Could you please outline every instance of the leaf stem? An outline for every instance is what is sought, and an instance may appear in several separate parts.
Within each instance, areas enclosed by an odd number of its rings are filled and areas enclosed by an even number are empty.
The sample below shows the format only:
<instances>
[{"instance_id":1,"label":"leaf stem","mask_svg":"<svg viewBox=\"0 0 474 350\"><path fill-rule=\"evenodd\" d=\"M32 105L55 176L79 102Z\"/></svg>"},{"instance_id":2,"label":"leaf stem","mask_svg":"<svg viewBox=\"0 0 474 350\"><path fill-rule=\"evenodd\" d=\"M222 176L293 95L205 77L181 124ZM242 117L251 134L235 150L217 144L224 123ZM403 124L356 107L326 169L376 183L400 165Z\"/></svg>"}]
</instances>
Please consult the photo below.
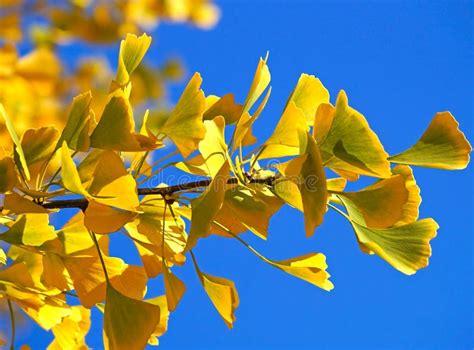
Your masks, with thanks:
<instances>
[{"instance_id":1,"label":"leaf stem","mask_svg":"<svg viewBox=\"0 0 474 350\"><path fill-rule=\"evenodd\" d=\"M332 209L336 211L348 220L351 221L353 220L349 217L349 216L336 206L330 203L328 203L328 206L332 208Z\"/></svg>"},{"instance_id":2,"label":"leaf stem","mask_svg":"<svg viewBox=\"0 0 474 350\"><path fill-rule=\"evenodd\" d=\"M92 231L89 231L89 232L96 247L99 257L104 273L107 283L111 283L110 282L107 270L103 256L97 239L95 235Z\"/></svg>"},{"instance_id":3,"label":"leaf stem","mask_svg":"<svg viewBox=\"0 0 474 350\"><path fill-rule=\"evenodd\" d=\"M7 299L11 323L11 341L10 350L14 350L14 346L16 333L16 329L14 313L13 307L11 302L10 299Z\"/></svg>"}]
</instances>

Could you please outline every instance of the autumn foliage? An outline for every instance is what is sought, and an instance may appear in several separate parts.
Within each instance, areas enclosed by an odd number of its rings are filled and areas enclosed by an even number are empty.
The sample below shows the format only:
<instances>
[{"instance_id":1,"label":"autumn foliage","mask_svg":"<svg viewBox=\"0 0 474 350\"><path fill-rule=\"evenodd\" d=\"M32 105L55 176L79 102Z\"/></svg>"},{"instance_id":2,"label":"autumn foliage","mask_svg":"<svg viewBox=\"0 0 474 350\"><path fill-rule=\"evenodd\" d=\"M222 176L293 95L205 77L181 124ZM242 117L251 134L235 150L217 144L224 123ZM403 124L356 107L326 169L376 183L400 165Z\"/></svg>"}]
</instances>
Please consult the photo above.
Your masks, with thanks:
<instances>
[{"instance_id":1,"label":"autumn foliage","mask_svg":"<svg viewBox=\"0 0 474 350\"><path fill-rule=\"evenodd\" d=\"M260 117L270 96L270 72L266 58L260 58L245 101L237 102L232 94L217 96L203 93L201 75L195 72L172 110L139 112L140 103L161 96L148 91L141 63L153 40L147 35L127 34L120 47L115 77L107 82L79 69L61 83L61 63L54 53L54 43L75 37L99 42L116 40L127 32L143 31L136 18L146 14L154 26L161 17L191 21L201 25L212 25L217 10L206 1L175 18L171 9L144 1L125 1L115 10L121 21L110 21L106 10L94 7L86 16L87 1L72 1L69 9L46 12L53 24L35 49L24 57L19 57L12 43L0 49L0 190L3 201L0 219L0 300L13 318L21 310L55 337L49 349L87 349L85 338L91 326L90 309L96 307L104 313L104 347L112 349L139 349L158 344L158 338L167 331L168 320L186 290L185 282L178 278L174 270L187 263L193 265L204 289L226 325L232 328L240 298L233 281L201 270L192 251L199 241L212 234L239 241L263 262L327 291L333 289L324 253L314 252L278 261L264 256L239 236L248 230L265 241L271 217L285 204L301 211L306 236L312 236L330 208L350 222L361 251L379 257L407 276L427 266L431 253L430 240L436 236L438 225L432 218L419 218L420 194L411 166L455 170L467 167L471 147L450 112L437 112L420 139L399 154L389 156L362 114L352 107L344 90L332 99L319 78L302 73L292 91L270 138L258 141L251 130L256 119ZM134 245L143 262L141 266L129 265L121 257L109 255L109 242L119 235L125 235ZM151 181L171 168L188 175L191 181L155 184ZM53 228L50 218L71 207L75 214L62 228ZM345 191L346 181L357 181L362 176L373 178L373 184L358 191ZM161 275L166 293L158 296L146 288L149 280ZM11 26L8 36L21 36L21 29ZM13 4L10 16L15 16L17 4Z\"/></svg>"}]
</instances>

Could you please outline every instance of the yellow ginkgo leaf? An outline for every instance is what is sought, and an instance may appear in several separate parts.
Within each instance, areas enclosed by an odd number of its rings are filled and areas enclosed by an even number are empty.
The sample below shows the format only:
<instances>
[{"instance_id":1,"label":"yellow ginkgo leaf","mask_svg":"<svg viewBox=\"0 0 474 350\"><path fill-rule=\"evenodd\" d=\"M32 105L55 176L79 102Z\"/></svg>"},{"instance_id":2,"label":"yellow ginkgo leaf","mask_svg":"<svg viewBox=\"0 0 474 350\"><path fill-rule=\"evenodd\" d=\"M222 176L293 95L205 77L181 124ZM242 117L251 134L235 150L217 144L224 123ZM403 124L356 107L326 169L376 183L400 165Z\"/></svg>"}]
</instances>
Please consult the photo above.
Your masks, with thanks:
<instances>
[{"instance_id":1,"label":"yellow ginkgo leaf","mask_svg":"<svg viewBox=\"0 0 474 350\"><path fill-rule=\"evenodd\" d=\"M285 178L276 181L274 189L276 194L296 208L303 210L304 214L306 235L309 237L314 233L315 228L321 224L326 210L327 196L328 198L325 172L317 143L309 133L306 133L306 150L304 154L284 164L284 169L280 164L280 169L283 173Z\"/></svg>"},{"instance_id":2,"label":"yellow ginkgo leaf","mask_svg":"<svg viewBox=\"0 0 474 350\"><path fill-rule=\"evenodd\" d=\"M109 99L103 112L100 120L93 132L90 138L90 145L95 148L120 151L125 151L134 152L146 150L151 150L157 147L157 142L155 138L146 136L135 132L135 124L132 107L125 91L118 89L109 95Z\"/></svg>"},{"instance_id":3,"label":"yellow ginkgo leaf","mask_svg":"<svg viewBox=\"0 0 474 350\"><path fill-rule=\"evenodd\" d=\"M162 198L158 198L151 196L145 196L140 206L140 210L133 222L127 224L125 228L129 235L135 242L151 251L156 255L163 255L167 261L173 260L175 255L182 253L185 249L187 236L185 232L185 224L182 218L178 214L172 215L170 208L173 208L173 214L179 207L176 203L170 204L166 204Z\"/></svg>"},{"instance_id":4,"label":"yellow ginkgo leaf","mask_svg":"<svg viewBox=\"0 0 474 350\"><path fill-rule=\"evenodd\" d=\"M425 132L416 144L407 150L388 159L393 163L405 164L451 170L462 169L466 168L469 162L469 155L472 150L471 146L463 132L459 130L459 124L455 119L450 112L442 112L436 114Z\"/></svg>"},{"instance_id":5,"label":"yellow ginkgo leaf","mask_svg":"<svg viewBox=\"0 0 474 350\"><path fill-rule=\"evenodd\" d=\"M321 149L324 162L326 166L332 169L352 172L358 174L385 178L391 176L390 165L387 159L388 155L385 151L377 136L370 128L364 116L348 105L348 100L344 91L341 91L338 96L335 109L333 113L317 113L314 125L315 130L322 124L327 134L322 136L320 131L316 130L314 133ZM322 122L319 118L323 118ZM323 120L329 118L330 120Z\"/></svg>"},{"instance_id":6,"label":"yellow ginkgo leaf","mask_svg":"<svg viewBox=\"0 0 474 350\"><path fill-rule=\"evenodd\" d=\"M221 115L211 120L205 121L204 123L206 130L205 138L199 143L199 150L205 162L209 174L212 178L218 173L224 163L227 162L227 147L224 134L225 128L225 120Z\"/></svg>"},{"instance_id":7,"label":"yellow ginkgo leaf","mask_svg":"<svg viewBox=\"0 0 474 350\"><path fill-rule=\"evenodd\" d=\"M5 195L4 202L4 210L8 210L8 212L16 214L39 213L45 214L48 213L48 210L28 199L21 196L17 192L13 192Z\"/></svg>"},{"instance_id":8,"label":"yellow ginkgo leaf","mask_svg":"<svg viewBox=\"0 0 474 350\"><path fill-rule=\"evenodd\" d=\"M302 74L299 79L297 84L290 97L289 102L293 102L296 107L300 108L304 115L307 125L313 125L316 112L320 104L325 103L329 103L329 92L323 85L319 79L311 75L306 74Z\"/></svg>"},{"instance_id":9,"label":"yellow ginkgo leaf","mask_svg":"<svg viewBox=\"0 0 474 350\"><path fill-rule=\"evenodd\" d=\"M234 233L238 234L249 230L260 238L267 239L270 218L278 211L283 204L282 200L275 196L268 190L257 191L253 192L245 188L234 188L226 191L224 201L222 206L215 218L215 220L222 224ZM212 230L227 237L230 236L224 231L219 229L219 226L214 226Z\"/></svg>"},{"instance_id":10,"label":"yellow ginkgo leaf","mask_svg":"<svg viewBox=\"0 0 474 350\"><path fill-rule=\"evenodd\" d=\"M54 150L54 144L58 138L59 134L58 130L52 126L47 127L43 127L38 129L32 129L26 130L22 136L21 141L22 147L28 167L38 162L46 160L51 154Z\"/></svg>"},{"instance_id":11,"label":"yellow ginkgo leaf","mask_svg":"<svg viewBox=\"0 0 474 350\"><path fill-rule=\"evenodd\" d=\"M107 234L115 232L121 229L127 223L133 221L137 213L119 209L115 209L107 205L98 202L94 199L91 199L85 211L84 223L87 228L92 231L99 234Z\"/></svg>"},{"instance_id":12,"label":"yellow ginkgo leaf","mask_svg":"<svg viewBox=\"0 0 474 350\"><path fill-rule=\"evenodd\" d=\"M242 113L248 112L253 105L263 93L269 84L271 79L270 72L267 65L268 54L265 59L260 58L253 80L246 99L242 109Z\"/></svg>"},{"instance_id":13,"label":"yellow ginkgo leaf","mask_svg":"<svg viewBox=\"0 0 474 350\"><path fill-rule=\"evenodd\" d=\"M439 227L433 219L423 219L418 221L396 227L379 229L375 228L369 228L352 221L352 224L356 233L359 244L365 248L364 251L373 252L386 261L398 270L408 275L414 274L418 270L427 266L431 251L430 240L435 237Z\"/></svg>"},{"instance_id":14,"label":"yellow ginkgo leaf","mask_svg":"<svg viewBox=\"0 0 474 350\"><path fill-rule=\"evenodd\" d=\"M94 196L96 202L120 209L135 212L139 204L136 181L127 171L123 161L119 155L112 151L102 151L92 163L94 167L92 174L90 174L91 180L88 189L89 193ZM86 169L80 166L81 175L85 175Z\"/></svg>"},{"instance_id":15,"label":"yellow ginkgo leaf","mask_svg":"<svg viewBox=\"0 0 474 350\"><path fill-rule=\"evenodd\" d=\"M0 102L0 114L3 120L13 142L14 143L15 155L14 159L18 169L25 176L26 180L30 180L30 175L24 153L22 147L21 143L16 133L11 120L2 104Z\"/></svg>"},{"instance_id":16,"label":"yellow ginkgo leaf","mask_svg":"<svg viewBox=\"0 0 474 350\"><path fill-rule=\"evenodd\" d=\"M20 215L15 221L8 231L0 235L0 239L8 243L16 245L34 246L37 247L50 240L56 238L55 228L49 225L49 214L28 214L26 215Z\"/></svg>"},{"instance_id":17,"label":"yellow ginkgo leaf","mask_svg":"<svg viewBox=\"0 0 474 350\"><path fill-rule=\"evenodd\" d=\"M3 249L1 247L0 250L0 265L6 265L7 259L7 257Z\"/></svg>"},{"instance_id":18,"label":"yellow ginkgo leaf","mask_svg":"<svg viewBox=\"0 0 474 350\"><path fill-rule=\"evenodd\" d=\"M328 192L333 192L337 191L339 192L343 191L347 183L346 179L344 178L329 178L331 179L327 179L327 188Z\"/></svg>"},{"instance_id":19,"label":"yellow ginkgo leaf","mask_svg":"<svg viewBox=\"0 0 474 350\"><path fill-rule=\"evenodd\" d=\"M12 188L18 183L14 160L10 157L6 157L1 159L0 160L0 193L4 193L12 190Z\"/></svg>"},{"instance_id":20,"label":"yellow ginkgo leaf","mask_svg":"<svg viewBox=\"0 0 474 350\"><path fill-rule=\"evenodd\" d=\"M43 273L41 279L44 285L51 288L55 288L59 290L64 291L72 289L73 285L68 272L61 257L57 254L53 253L47 253L43 255Z\"/></svg>"},{"instance_id":21,"label":"yellow ginkgo leaf","mask_svg":"<svg viewBox=\"0 0 474 350\"><path fill-rule=\"evenodd\" d=\"M409 193L405 185L405 178L401 175L396 175L389 178L381 180L357 192L340 192L336 194L342 201L347 209L351 219L361 224L371 228L385 228L393 226L397 222L401 220L405 205L407 204Z\"/></svg>"},{"instance_id":22,"label":"yellow ginkgo leaf","mask_svg":"<svg viewBox=\"0 0 474 350\"><path fill-rule=\"evenodd\" d=\"M175 167L187 173L202 176L210 176L210 173L205 161L204 157L200 154L198 154L198 155L192 158L190 158L184 161L176 163Z\"/></svg>"},{"instance_id":23,"label":"yellow ginkgo leaf","mask_svg":"<svg viewBox=\"0 0 474 350\"><path fill-rule=\"evenodd\" d=\"M230 166L228 162L225 162L208 187L199 197L193 200L192 205L192 217L189 237L188 238L187 247L192 248L196 243L198 239L209 235L212 222L222 206L227 188L227 181L230 176Z\"/></svg>"},{"instance_id":24,"label":"yellow ginkgo leaf","mask_svg":"<svg viewBox=\"0 0 474 350\"><path fill-rule=\"evenodd\" d=\"M126 85L128 83L133 72L138 66L149 49L152 39L149 35L144 34L139 37L133 34L127 34L126 38L121 42L118 62L118 66L116 80L120 86Z\"/></svg>"},{"instance_id":25,"label":"yellow ginkgo leaf","mask_svg":"<svg viewBox=\"0 0 474 350\"><path fill-rule=\"evenodd\" d=\"M311 253L305 255L281 261L269 261L272 265L296 277L306 281L325 290L329 291L334 288L333 284L329 281L330 274L326 272L327 267L326 258L322 253Z\"/></svg>"},{"instance_id":26,"label":"yellow ginkgo leaf","mask_svg":"<svg viewBox=\"0 0 474 350\"><path fill-rule=\"evenodd\" d=\"M140 300L133 299L126 296L114 289L112 285L107 284L107 295L104 316L104 345L105 349L116 350L142 349L146 347L148 340L156 328L157 325L160 321L160 310L159 306Z\"/></svg>"},{"instance_id":27,"label":"yellow ginkgo leaf","mask_svg":"<svg viewBox=\"0 0 474 350\"><path fill-rule=\"evenodd\" d=\"M398 226L416 221L419 216L419 209L422 199L420 195L420 190L413 175L412 169L408 166L404 165L398 165L391 170L394 175L400 175L404 177L405 181L405 186L408 192L408 199L403 207L401 218L394 225Z\"/></svg>"},{"instance_id":28,"label":"yellow ginkgo leaf","mask_svg":"<svg viewBox=\"0 0 474 350\"><path fill-rule=\"evenodd\" d=\"M160 309L160 320L148 341L148 344L153 345L158 345L158 340L157 338L164 334L167 330L168 326L169 312L167 304L166 295L163 295L158 297L146 300L149 303L158 306Z\"/></svg>"},{"instance_id":29,"label":"yellow ginkgo leaf","mask_svg":"<svg viewBox=\"0 0 474 350\"><path fill-rule=\"evenodd\" d=\"M77 167L70 155L68 146L65 140L61 148L61 165L62 163L61 174L62 182L65 188L74 193L79 194L87 198L91 197L89 193L85 190L81 182L81 180L77 170Z\"/></svg>"},{"instance_id":30,"label":"yellow ginkgo leaf","mask_svg":"<svg viewBox=\"0 0 474 350\"><path fill-rule=\"evenodd\" d=\"M87 349L87 346L85 342L85 338L91 325L90 315L91 311L81 306L74 306L70 308L71 314L64 318L61 323L53 327L52 331L55 337L46 350L60 350Z\"/></svg>"},{"instance_id":31,"label":"yellow ginkgo leaf","mask_svg":"<svg viewBox=\"0 0 474 350\"><path fill-rule=\"evenodd\" d=\"M305 116L302 109L298 108L294 102L290 100L285 109L273 133L268 140L264 143L262 152L258 155L260 159L298 155L300 143L299 135L308 131L309 129L306 122Z\"/></svg>"},{"instance_id":32,"label":"yellow ginkgo leaf","mask_svg":"<svg viewBox=\"0 0 474 350\"><path fill-rule=\"evenodd\" d=\"M199 73L195 73L182 94L175 108L160 130L161 133L169 137L175 144L185 159L194 151L198 148L199 142L204 138L206 130L203 123L203 115L205 107L205 97L203 92L200 88L202 79Z\"/></svg>"},{"instance_id":33,"label":"yellow ginkgo leaf","mask_svg":"<svg viewBox=\"0 0 474 350\"><path fill-rule=\"evenodd\" d=\"M74 288L83 306L89 308L104 300L106 296L106 290L107 280L100 260L95 251L96 256L85 256L67 257L63 259L64 264L68 271L74 286ZM129 297L137 299L143 298L146 290L147 276L141 266L128 265L118 258L105 256L103 251L103 256L110 282L119 292Z\"/></svg>"},{"instance_id":34,"label":"yellow ginkgo leaf","mask_svg":"<svg viewBox=\"0 0 474 350\"><path fill-rule=\"evenodd\" d=\"M269 88L265 96L258 107L252 117L248 111L244 111L238 121L236 126L231 140L233 144L232 149L232 153L239 147L251 145L256 143L257 139L252 132L252 128L253 124L260 115L267 103L271 93L271 88Z\"/></svg>"},{"instance_id":35,"label":"yellow ginkgo leaf","mask_svg":"<svg viewBox=\"0 0 474 350\"><path fill-rule=\"evenodd\" d=\"M56 149L59 149L65 140L71 149L84 152L89 149L90 141L89 137L90 117L91 110L90 107L92 99L92 95L90 91L74 97L67 122L56 145Z\"/></svg>"},{"instance_id":36,"label":"yellow ginkgo leaf","mask_svg":"<svg viewBox=\"0 0 474 350\"><path fill-rule=\"evenodd\" d=\"M211 96L206 96L206 110L203 116L203 120L211 120L218 116L224 117L226 126L232 124L238 121L242 113L242 105L235 103L234 96L233 94L227 94L219 98L215 96L216 100L211 103L210 100Z\"/></svg>"},{"instance_id":37,"label":"yellow ginkgo leaf","mask_svg":"<svg viewBox=\"0 0 474 350\"><path fill-rule=\"evenodd\" d=\"M164 274L164 283L166 292L166 296L168 308L170 312L174 311L179 303L183 295L186 290L186 287L184 283L165 266L163 270Z\"/></svg>"},{"instance_id":38,"label":"yellow ginkgo leaf","mask_svg":"<svg viewBox=\"0 0 474 350\"><path fill-rule=\"evenodd\" d=\"M232 328L235 317L235 311L239 305L239 297L233 281L220 277L210 275L199 271L200 280L208 296L228 327Z\"/></svg>"}]
</instances>

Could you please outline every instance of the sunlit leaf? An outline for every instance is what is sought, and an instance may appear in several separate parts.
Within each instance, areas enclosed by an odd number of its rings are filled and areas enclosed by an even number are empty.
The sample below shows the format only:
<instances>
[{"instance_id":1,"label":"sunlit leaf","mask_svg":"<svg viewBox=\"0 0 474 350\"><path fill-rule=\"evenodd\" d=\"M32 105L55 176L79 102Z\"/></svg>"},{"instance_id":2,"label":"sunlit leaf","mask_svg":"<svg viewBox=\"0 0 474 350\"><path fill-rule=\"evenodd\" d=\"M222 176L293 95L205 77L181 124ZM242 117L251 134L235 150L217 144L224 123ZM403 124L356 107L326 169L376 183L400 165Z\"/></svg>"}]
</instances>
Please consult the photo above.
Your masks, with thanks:
<instances>
[{"instance_id":1,"label":"sunlit leaf","mask_svg":"<svg viewBox=\"0 0 474 350\"><path fill-rule=\"evenodd\" d=\"M414 274L418 270L427 266L429 257L431 256L430 240L435 237L439 227L433 219L424 219L422 220L396 227L379 229L375 228L369 228L352 221L353 226L360 244L365 247L367 251L373 252L386 261L398 270L408 275Z\"/></svg>"},{"instance_id":2,"label":"sunlit leaf","mask_svg":"<svg viewBox=\"0 0 474 350\"><path fill-rule=\"evenodd\" d=\"M203 116L203 120L211 120L218 116L222 116L225 120L225 124L228 125L235 123L240 117L242 113L242 105L237 104L234 100L234 94L227 94L219 98L215 96L216 100L208 106L211 96L206 96L206 109Z\"/></svg>"},{"instance_id":3,"label":"sunlit leaf","mask_svg":"<svg viewBox=\"0 0 474 350\"><path fill-rule=\"evenodd\" d=\"M73 306L71 309L71 314L63 319L61 323L53 327L52 330L55 338L50 344L47 349L49 350L82 349L87 349L87 346L85 342L85 337L87 334L91 325L90 312L91 311L81 306Z\"/></svg>"},{"instance_id":4,"label":"sunlit leaf","mask_svg":"<svg viewBox=\"0 0 474 350\"><path fill-rule=\"evenodd\" d=\"M107 282L100 259L97 255L93 256L65 257L64 262L74 284L74 288L78 295L82 305L89 308L102 301L106 298L106 292ZM137 299L142 299L146 290L147 277L142 267L125 264L122 259L113 257L104 256L104 260L110 281L114 287L121 293L129 297Z\"/></svg>"},{"instance_id":5,"label":"sunlit leaf","mask_svg":"<svg viewBox=\"0 0 474 350\"><path fill-rule=\"evenodd\" d=\"M302 109L298 108L294 102L290 100L277 125L273 133L268 140L264 143L262 152L259 155L259 159L298 155L300 150L299 148L300 144L299 135L308 131L305 116Z\"/></svg>"},{"instance_id":6,"label":"sunlit leaf","mask_svg":"<svg viewBox=\"0 0 474 350\"><path fill-rule=\"evenodd\" d=\"M169 311L174 311L179 303L186 289L185 284L174 274L166 266L163 270L164 274L164 282L165 286L167 303Z\"/></svg>"},{"instance_id":7,"label":"sunlit leaf","mask_svg":"<svg viewBox=\"0 0 474 350\"><path fill-rule=\"evenodd\" d=\"M19 216L9 230L2 234L0 234L0 239L11 244L30 246L39 246L49 240L54 239L56 235L53 227L49 225L49 218L48 214L28 214Z\"/></svg>"},{"instance_id":8,"label":"sunlit leaf","mask_svg":"<svg viewBox=\"0 0 474 350\"><path fill-rule=\"evenodd\" d=\"M206 131L203 122L203 115L205 107L205 99L203 91L200 88L202 81L201 77L199 73L195 73L182 94L176 106L168 119L160 129L160 133L165 134L174 142L178 149L185 158L198 148L199 141L203 139Z\"/></svg>"},{"instance_id":9,"label":"sunlit leaf","mask_svg":"<svg viewBox=\"0 0 474 350\"><path fill-rule=\"evenodd\" d=\"M239 304L239 297L237 291L233 282L225 278L214 276L199 271L199 277L206 292L213 304L229 328L232 328L235 317L234 313Z\"/></svg>"},{"instance_id":10,"label":"sunlit leaf","mask_svg":"<svg viewBox=\"0 0 474 350\"><path fill-rule=\"evenodd\" d=\"M127 223L132 221L135 217L137 213L119 209L115 209L107 205L100 203L95 200L91 200L89 203L85 212L85 216L84 223L87 228L96 233L101 234L106 234L115 232L122 228Z\"/></svg>"},{"instance_id":11,"label":"sunlit leaf","mask_svg":"<svg viewBox=\"0 0 474 350\"><path fill-rule=\"evenodd\" d=\"M280 269L296 277L306 281L323 289L329 291L335 287L333 285L329 280L330 275L326 271L327 266L326 261L326 257L320 253L312 253L290 259L279 261L272 261L271 264Z\"/></svg>"},{"instance_id":12,"label":"sunlit leaf","mask_svg":"<svg viewBox=\"0 0 474 350\"><path fill-rule=\"evenodd\" d=\"M253 105L263 93L268 86L270 82L271 78L270 72L267 65L267 57L264 59L260 58L254 77L242 110L242 113L248 112Z\"/></svg>"},{"instance_id":13,"label":"sunlit leaf","mask_svg":"<svg viewBox=\"0 0 474 350\"><path fill-rule=\"evenodd\" d=\"M398 165L392 169L393 175L400 175L404 177L405 181L405 186L408 192L408 199L403 207L402 215L395 225L397 226L410 223L416 221L419 216L419 208L422 200L420 194L420 189L417 184L413 175L413 173L410 167L403 165Z\"/></svg>"},{"instance_id":14,"label":"sunlit leaf","mask_svg":"<svg viewBox=\"0 0 474 350\"><path fill-rule=\"evenodd\" d=\"M92 95L90 91L74 97L67 122L56 145L56 149L59 149L65 140L71 149L78 151L86 151L89 149L90 139L89 141L90 114L91 112L90 107L92 99Z\"/></svg>"},{"instance_id":15,"label":"sunlit leaf","mask_svg":"<svg viewBox=\"0 0 474 350\"><path fill-rule=\"evenodd\" d=\"M65 188L74 193L79 194L87 198L91 197L89 193L85 190L81 182L80 176L77 171L77 167L72 158L70 154L68 146L64 140L61 149L61 162L62 166L61 173L62 182Z\"/></svg>"},{"instance_id":16,"label":"sunlit leaf","mask_svg":"<svg viewBox=\"0 0 474 350\"><path fill-rule=\"evenodd\" d=\"M387 160L388 155L385 151L376 134L372 131L363 115L348 105L348 100L344 91L341 91L338 96L335 109L320 106L315 119L315 129L314 133L321 149L325 165L332 169L352 172L357 174L380 177L391 177L390 166ZM322 125L326 134L316 130Z\"/></svg>"},{"instance_id":17,"label":"sunlit leaf","mask_svg":"<svg viewBox=\"0 0 474 350\"><path fill-rule=\"evenodd\" d=\"M452 170L466 168L469 162L469 155L472 150L471 146L463 132L459 130L459 124L455 119L450 112L442 112L436 114L425 132L416 144L405 151L389 158L391 162L396 163Z\"/></svg>"},{"instance_id":18,"label":"sunlit leaf","mask_svg":"<svg viewBox=\"0 0 474 350\"><path fill-rule=\"evenodd\" d=\"M4 108L0 102L0 113L13 142L15 146L15 162L22 173L25 176L26 180L30 180L30 175L24 153L22 148L21 143L16 133L11 120ZM18 157L18 162L17 159L17 155Z\"/></svg>"},{"instance_id":19,"label":"sunlit leaf","mask_svg":"<svg viewBox=\"0 0 474 350\"><path fill-rule=\"evenodd\" d=\"M338 193L338 197L342 200L348 211L350 217L357 222L368 227L375 228L386 228L394 225L401 220L405 205L407 204L409 193L405 185L405 178L401 175L396 175L389 178L381 180L357 192L344 192Z\"/></svg>"},{"instance_id":20,"label":"sunlit leaf","mask_svg":"<svg viewBox=\"0 0 474 350\"><path fill-rule=\"evenodd\" d=\"M160 321L160 310L159 306L140 300L130 298L120 293L109 284L107 284L107 295L104 316L104 345L106 349L116 350L143 349Z\"/></svg>"},{"instance_id":21,"label":"sunlit leaf","mask_svg":"<svg viewBox=\"0 0 474 350\"><path fill-rule=\"evenodd\" d=\"M120 151L128 151L132 152L137 151L150 150L158 147L155 138L145 136L135 132L135 124L132 107L128 98L123 90L119 89L110 94L109 99L98 124L90 138L90 145L95 148Z\"/></svg>"},{"instance_id":22,"label":"sunlit leaf","mask_svg":"<svg viewBox=\"0 0 474 350\"><path fill-rule=\"evenodd\" d=\"M158 297L146 300L149 303L156 305L160 308L160 320L150 338L148 342L151 345L158 345L158 340L157 338L164 334L167 330L168 326L169 312L167 304L166 296L164 295Z\"/></svg>"},{"instance_id":23,"label":"sunlit leaf","mask_svg":"<svg viewBox=\"0 0 474 350\"><path fill-rule=\"evenodd\" d=\"M225 119L221 116L219 116L214 119L204 122L206 133L204 139L199 144L199 150L204 160L208 172L211 177L214 177L219 171L224 163L227 162L227 147L224 134L225 128Z\"/></svg>"},{"instance_id":24,"label":"sunlit leaf","mask_svg":"<svg viewBox=\"0 0 474 350\"><path fill-rule=\"evenodd\" d=\"M326 88L324 87L319 79L311 75L306 74L302 74L299 79L297 84L290 97L289 102L293 102L296 107L300 108L304 115L307 125L313 125L316 112L320 104L325 103L329 103L329 94Z\"/></svg>"},{"instance_id":25,"label":"sunlit leaf","mask_svg":"<svg viewBox=\"0 0 474 350\"><path fill-rule=\"evenodd\" d=\"M149 35L144 34L139 37L133 34L127 34L126 39L121 41L118 63L117 75L116 80L120 86L128 83L133 72L139 65L146 53L151 43L152 39Z\"/></svg>"}]
</instances>

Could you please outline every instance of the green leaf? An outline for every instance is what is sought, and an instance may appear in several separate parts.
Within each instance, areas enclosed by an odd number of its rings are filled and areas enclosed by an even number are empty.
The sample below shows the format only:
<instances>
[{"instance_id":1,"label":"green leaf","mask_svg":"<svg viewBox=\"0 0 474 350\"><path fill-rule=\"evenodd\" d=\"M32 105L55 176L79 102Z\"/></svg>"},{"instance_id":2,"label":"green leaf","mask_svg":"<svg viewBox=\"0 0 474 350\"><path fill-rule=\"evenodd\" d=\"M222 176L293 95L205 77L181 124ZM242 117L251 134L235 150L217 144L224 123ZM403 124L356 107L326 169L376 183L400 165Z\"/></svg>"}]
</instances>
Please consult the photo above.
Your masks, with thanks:
<instances>
[{"instance_id":1,"label":"green leaf","mask_svg":"<svg viewBox=\"0 0 474 350\"><path fill-rule=\"evenodd\" d=\"M450 170L463 169L467 167L470 158L469 155L472 150L472 148L465 136L463 132L459 130L459 124L450 112L442 112L436 114L427 129L418 142L407 150L399 154L390 157L389 160L393 163L405 164L412 165Z\"/></svg>"},{"instance_id":2,"label":"green leaf","mask_svg":"<svg viewBox=\"0 0 474 350\"><path fill-rule=\"evenodd\" d=\"M23 150L19 139L16 133L12 122L2 104L0 102L0 113L5 123L7 129L14 144L15 153L15 157L14 157L16 165L19 170L24 176L27 181L31 180L30 179L30 175L29 171Z\"/></svg>"},{"instance_id":3,"label":"green leaf","mask_svg":"<svg viewBox=\"0 0 474 350\"><path fill-rule=\"evenodd\" d=\"M418 221L396 227L379 229L375 228L369 228L352 221L355 232L360 245L364 252L369 252L374 253L385 260L395 268L405 274L410 275L416 273L416 271L427 266L431 251L430 240L435 237L439 226L433 219L423 219Z\"/></svg>"}]
</instances>

